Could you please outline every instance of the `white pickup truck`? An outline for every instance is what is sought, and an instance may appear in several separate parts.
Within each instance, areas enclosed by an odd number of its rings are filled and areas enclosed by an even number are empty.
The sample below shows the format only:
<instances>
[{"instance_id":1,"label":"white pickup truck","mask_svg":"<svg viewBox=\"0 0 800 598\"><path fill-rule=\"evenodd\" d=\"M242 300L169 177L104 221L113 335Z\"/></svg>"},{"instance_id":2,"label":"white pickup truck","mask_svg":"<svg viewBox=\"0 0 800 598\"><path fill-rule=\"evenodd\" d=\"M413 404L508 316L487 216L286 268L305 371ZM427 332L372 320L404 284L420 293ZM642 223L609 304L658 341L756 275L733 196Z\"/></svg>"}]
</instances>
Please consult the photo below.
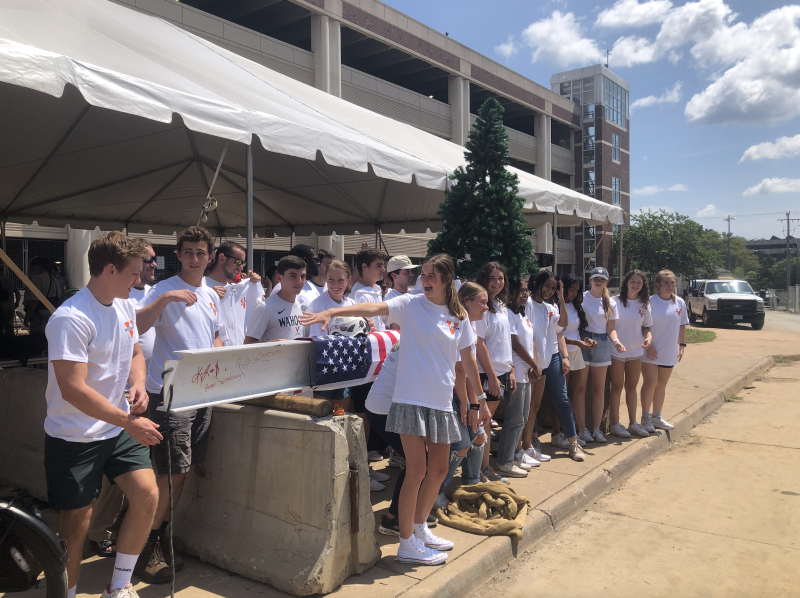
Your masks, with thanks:
<instances>
[{"instance_id":1,"label":"white pickup truck","mask_svg":"<svg viewBox=\"0 0 800 598\"><path fill-rule=\"evenodd\" d=\"M701 282L698 288L692 291L689 300L689 318L692 323L700 317L704 326L710 326L716 323L750 323L753 329L758 330L763 328L765 319L764 302L760 297L756 295L748 283L740 280L706 280Z\"/></svg>"}]
</instances>

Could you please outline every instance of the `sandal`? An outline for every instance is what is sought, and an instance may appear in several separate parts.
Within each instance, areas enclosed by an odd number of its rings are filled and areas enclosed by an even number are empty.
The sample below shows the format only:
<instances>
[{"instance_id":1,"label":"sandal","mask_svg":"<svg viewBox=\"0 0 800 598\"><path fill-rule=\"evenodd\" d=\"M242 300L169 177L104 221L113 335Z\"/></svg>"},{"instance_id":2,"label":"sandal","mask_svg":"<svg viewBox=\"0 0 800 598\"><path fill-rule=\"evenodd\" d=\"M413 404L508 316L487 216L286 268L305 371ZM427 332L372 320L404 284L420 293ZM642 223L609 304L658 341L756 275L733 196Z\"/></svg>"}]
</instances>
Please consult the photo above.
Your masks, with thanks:
<instances>
[{"instance_id":1,"label":"sandal","mask_svg":"<svg viewBox=\"0 0 800 598\"><path fill-rule=\"evenodd\" d=\"M103 557L115 557L117 553L116 546L116 542L113 540L105 540L101 542L96 542L89 539L89 543L97 555Z\"/></svg>"}]
</instances>

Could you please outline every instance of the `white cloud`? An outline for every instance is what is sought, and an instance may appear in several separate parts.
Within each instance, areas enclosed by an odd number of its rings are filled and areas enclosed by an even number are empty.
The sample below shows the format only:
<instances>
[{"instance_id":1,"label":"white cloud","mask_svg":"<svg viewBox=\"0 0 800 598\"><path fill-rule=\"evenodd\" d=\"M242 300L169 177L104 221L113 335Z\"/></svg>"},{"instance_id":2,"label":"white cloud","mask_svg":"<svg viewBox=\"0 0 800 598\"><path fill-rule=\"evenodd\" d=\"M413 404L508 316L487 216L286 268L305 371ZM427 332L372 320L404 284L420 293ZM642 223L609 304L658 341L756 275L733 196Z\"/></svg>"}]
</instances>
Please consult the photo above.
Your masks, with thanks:
<instances>
[{"instance_id":1,"label":"white cloud","mask_svg":"<svg viewBox=\"0 0 800 598\"><path fill-rule=\"evenodd\" d=\"M660 96L651 95L638 99L631 104L630 109L631 113L636 109L652 106L657 104L676 103L680 101L682 97L682 82L678 81L670 88L666 89L664 93Z\"/></svg>"},{"instance_id":2,"label":"white cloud","mask_svg":"<svg viewBox=\"0 0 800 598\"><path fill-rule=\"evenodd\" d=\"M583 28L571 11L563 15L560 11L554 11L550 17L533 23L524 30L523 36L527 45L533 49L532 56L532 62L546 60L558 67L563 67L573 65L584 65L605 60L605 54L600 50L596 41L583 36Z\"/></svg>"},{"instance_id":3,"label":"white cloud","mask_svg":"<svg viewBox=\"0 0 800 598\"><path fill-rule=\"evenodd\" d=\"M686 185L678 183L671 186L670 187L657 185L652 185L632 190L632 195L637 196L646 196L658 194L666 191L675 192L681 192L688 191L688 187Z\"/></svg>"},{"instance_id":4,"label":"white cloud","mask_svg":"<svg viewBox=\"0 0 800 598\"><path fill-rule=\"evenodd\" d=\"M780 178L766 178L756 185L745 190L743 194L745 196L760 195L779 194L800 192L800 179Z\"/></svg>"},{"instance_id":5,"label":"white cloud","mask_svg":"<svg viewBox=\"0 0 800 598\"><path fill-rule=\"evenodd\" d=\"M791 158L800 155L800 134L793 137L780 137L774 142L765 142L749 147L744 153L739 162L747 161L774 160L785 158Z\"/></svg>"},{"instance_id":6,"label":"white cloud","mask_svg":"<svg viewBox=\"0 0 800 598\"><path fill-rule=\"evenodd\" d=\"M706 207L696 212L695 217L699 218L703 218L714 217L718 215L718 211L714 204L707 204Z\"/></svg>"},{"instance_id":7,"label":"white cloud","mask_svg":"<svg viewBox=\"0 0 800 598\"><path fill-rule=\"evenodd\" d=\"M509 35L507 41L499 45L494 48L496 52L503 56L504 58L508 59L514 54L515 54L518 48L513 35Z\"/></svg>"},{"instance_id":8,"label":"white cloud","mask_svg":"<svg viewBox=\"0 0 800 598\"><path fill-rule=\"evenodd\" d=\"M651 0L640 3L636 0L618 0L613 6L602 11L598 16L595 26L607 28L640 27L661 22L666 16L672 7L672 3L668 0Z\"/></svg>"}]
</instances>

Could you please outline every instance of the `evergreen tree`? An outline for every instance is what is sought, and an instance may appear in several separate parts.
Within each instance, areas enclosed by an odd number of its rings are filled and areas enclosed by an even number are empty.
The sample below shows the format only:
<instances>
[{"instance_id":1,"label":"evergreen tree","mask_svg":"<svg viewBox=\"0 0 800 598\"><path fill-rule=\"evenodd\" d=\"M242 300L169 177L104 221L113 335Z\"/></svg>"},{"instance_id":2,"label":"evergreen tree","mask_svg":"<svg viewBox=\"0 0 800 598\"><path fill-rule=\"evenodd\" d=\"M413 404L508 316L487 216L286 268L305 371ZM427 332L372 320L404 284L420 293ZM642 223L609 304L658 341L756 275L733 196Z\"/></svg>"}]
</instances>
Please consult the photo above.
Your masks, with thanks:
<instances>
[{"instance_id":1,"label":"evergreen tree","mask_svg":"<svg viewBox=\"0 0 800 598\"><path fill-rule=\"evenodd\" d=\"M509 277L516 278L526 273L535 274L538 270L527 233L527 222L521 211L525 201L518 194L518 177L505 169L509 165L508 152L508 137L502 122L504 108L492 97L481 106L476 123L469 133L465 155L467 163L466 168L459 166L450 178L453 182L445 197L438 213L443 219L443 230L428 243L429 254L446 253L455 260L457 276L473 277L481 265L489 261L498 261L506 267Z\"/></svg>"}]
</instances>

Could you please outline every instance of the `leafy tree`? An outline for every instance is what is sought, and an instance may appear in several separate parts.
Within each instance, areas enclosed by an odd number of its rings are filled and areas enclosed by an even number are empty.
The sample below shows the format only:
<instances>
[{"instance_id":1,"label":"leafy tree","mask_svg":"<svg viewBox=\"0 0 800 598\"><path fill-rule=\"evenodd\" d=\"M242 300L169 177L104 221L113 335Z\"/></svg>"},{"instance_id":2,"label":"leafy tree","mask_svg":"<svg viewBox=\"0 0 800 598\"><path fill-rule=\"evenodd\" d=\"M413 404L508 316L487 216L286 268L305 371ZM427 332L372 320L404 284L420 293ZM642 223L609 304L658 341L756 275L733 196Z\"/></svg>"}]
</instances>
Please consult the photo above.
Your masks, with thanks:
<instances>
[{"instance_id":1,"label":"leafy tree","mask_svg":"<svg viewBox=\"0 0 800 598\"><path fill-rule=\"evenodd\" d=\"M657 212L645 212L631 216L631 225L624 231L624 252L631 258L631 268L637 268L650 273L655 273L662 269L672 270L676 275L692 278L698 277L713 266L714 253L700 243L704 228L686 216L675 213L669 213L662 209ZM617 248L619 241L617 233L614 242Z\"/></svg>"},{"instance_id":2,"label":"leafy tree","mask_svg":"<svg viewBox=\"0 0 800 598\"><path fill-rule=\"evenodd\" d=\"M708 271L701 272L701 276L708 278L716 277L716 268L727 268L728 238L727 233L721 233L707 228L702 234L700 242L707 254L711 263ZM730 241L731 265L731 271L736 278L741 279L745 278L746 273L758 271L760 266L758 256L746 247L746 240L742 237L732 235Z\"/></svg>"},{"instance_id":3,"label":"leafy tree","mask_svg":"<svg viewBox=\"0 0 800 598\"><path fill-rule=\"evenodd\" d=\"M497 100L490 98L481 106L475 126L470 130L465 153L466 167L458 167L451 177L453 184L446 193L438 214L443 218L443 230L428 243L429 254L446 253L454 259L458 276L473 277L483 263L495 260L503 264L512 278L538 271L527 232L527 222L521 211L525 201L518 194L518 177L505 169L509 164L507 134L502 122L504 109Z\"/></svg>"}]
</instances>

